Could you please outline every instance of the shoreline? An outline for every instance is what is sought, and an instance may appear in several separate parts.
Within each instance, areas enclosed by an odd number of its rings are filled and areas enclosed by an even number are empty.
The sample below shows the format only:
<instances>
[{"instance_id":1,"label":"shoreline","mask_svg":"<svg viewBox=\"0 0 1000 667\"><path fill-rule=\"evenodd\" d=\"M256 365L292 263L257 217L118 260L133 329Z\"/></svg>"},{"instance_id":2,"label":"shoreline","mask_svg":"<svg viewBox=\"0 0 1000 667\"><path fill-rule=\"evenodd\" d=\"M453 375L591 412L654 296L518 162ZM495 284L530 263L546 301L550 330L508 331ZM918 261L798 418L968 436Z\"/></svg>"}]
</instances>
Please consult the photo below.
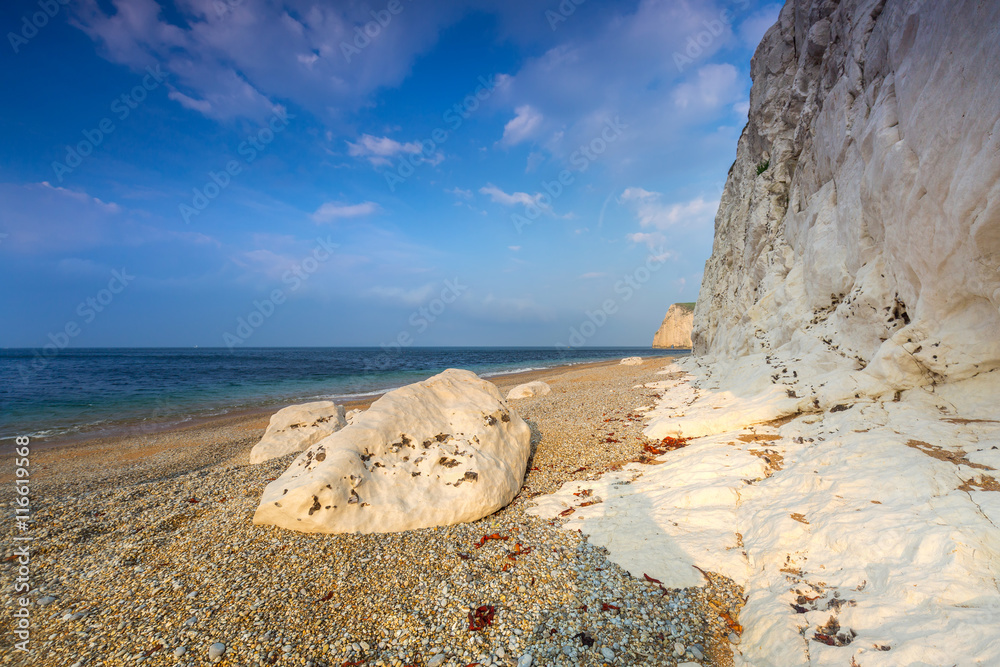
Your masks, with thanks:
<instances>
[{"instance_id":1,"label":"shoreline","mask_svg":"<svg viewBox=\"0 0 1000 667\"><path fill-rule=\"evenodd\" d=\"M32 438L32 448L37 451L68 448L93 444L104 444L144 436L163 434L197 432L201 429L263 423L262 428L266 428L269 417L282 408L296 403L279 404L273 405L261 405L256 407L234 410L223 414L195 417L179 422L175 419L166 419L156 422L126 422L110 429L59 435L49 438ZM488 381L506 383L515 379L527 382L572 369L583 369L618 364L619 360L600 361L566 364L540 369L500 373L483 377ZM394 387L371 395L345 400L328 399L344 406L345 410L366 409ZM13 456L15 446L12 441L0 444L0 462L4 457ZM683 356L659 355L651 358L660 359L684 358ZM5 479L0 473L0 483ZM435 374L429 371L429 376Z\"/></svg>"}]
</instances>

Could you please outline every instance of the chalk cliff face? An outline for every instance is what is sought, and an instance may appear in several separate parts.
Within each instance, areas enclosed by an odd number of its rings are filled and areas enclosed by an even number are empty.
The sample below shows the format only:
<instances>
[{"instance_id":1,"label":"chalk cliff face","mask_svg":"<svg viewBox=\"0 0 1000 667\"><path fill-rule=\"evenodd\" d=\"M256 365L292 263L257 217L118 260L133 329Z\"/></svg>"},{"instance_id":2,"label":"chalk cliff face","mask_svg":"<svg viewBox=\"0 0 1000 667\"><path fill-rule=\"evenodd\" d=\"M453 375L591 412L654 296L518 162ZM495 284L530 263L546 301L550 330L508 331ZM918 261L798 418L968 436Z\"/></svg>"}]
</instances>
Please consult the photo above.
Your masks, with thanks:
<instances>
[{"instance_id":1,"label":"chalk cliff face","mask_svg":"<svg viewBox=\"0 0 1000 667\"><path fill-rule=\"evenodd\" d=\"M708 261L695 314L693 338L695 352L711 360L760 356L803 403L836 401L844 394L872 395L971 377L1000 367L1000 91L996 63L1000 62L1000 3L969 0L934 2L927 0L789 0L753 58L750 120L742 135L717 216L713 254ZM786 378L780 361L801 362L840 378L830 382Z\"/></svg>"},{"instance_id":2,"label":"chalk cliff face","mask_svg":"<svg viewBox=\"0 0 1000 667\"><path fill-rule=\"evenodd\" d=\"M850 664L877 667L924 664L1000 665L1000 644L994 640L1000 588L1000 426L995 415L1000 396L1000 63L1000 3L995 0L789 0L754 55L750 115L721 201L714 244L694 314L694 354L661 371L662 380L642 385L659 396L643 432L649 439L683 436L691 441L646 468L631 466L597 480L575 481L536 502L538 515L556 519L575 506L565 528L582 531L624 568L660 579L668 587L698 585L704 570L724 574L743 586L746 600L737 620L744 630L732 647L736 667L819 667ZM585 508L578 501L585 489L604 502Z\"/></svg>"},{"instance_id":3,"label":"chalk cliff face","mask_svg":"<svg viewBox=\"0 0 1000 667\"><path fill-rule=\"evenodd\" d=\"M692 344L691 336L692 332L694 312L694 303L677 303L670 306L664 319L654 337L652 348L690 348Z\"/></svg>"}]
</instances>

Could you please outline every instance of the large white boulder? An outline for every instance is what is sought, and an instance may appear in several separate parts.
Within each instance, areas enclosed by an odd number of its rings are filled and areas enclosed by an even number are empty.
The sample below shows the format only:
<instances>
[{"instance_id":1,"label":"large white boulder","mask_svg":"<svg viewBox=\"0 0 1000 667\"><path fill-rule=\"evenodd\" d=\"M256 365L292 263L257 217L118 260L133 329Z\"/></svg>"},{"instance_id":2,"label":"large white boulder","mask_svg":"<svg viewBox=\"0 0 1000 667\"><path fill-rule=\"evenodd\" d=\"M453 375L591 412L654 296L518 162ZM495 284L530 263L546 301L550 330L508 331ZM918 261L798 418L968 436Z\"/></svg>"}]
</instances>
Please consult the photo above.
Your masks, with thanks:
<instances>
[{"instance_id":1,"label":"large white boulder","mask_svg":"<svg viewBox=\"0 0 1000 667\"><path fill-rule=\"evenodd\" d=\"M546 383L542 381L533 381L516 386L507 393L507 400L521 399L547 395L551 392L550 386Z\"/></svg>"},{"instance_id":2,"label":"large white boulder","mask_svg":"<svg viewBox=\"0 0 1000 667\"><path fill-rule=\"evenodd\" d=\"M635 356L631 357L624 358L620 361L620 365L633 366L637 366L643 363L642 357Z\"/></svg>"},{"instance_id":3,"label":"large white boulder","mask_svg":"<svg viewBox=\"0 0 1000 667\"><path fill-rule=\"evenodd\" d=\"M530 428L504 401L495 385L466 370L449 369L427 380L388 392L345 428L314 444L294 461L287 471L265 488L253 521L303 532L343 533L350 532L391 532L471 521L487 516L508 504L521 487L530 450Z\"/></svg>"},{"instance_id":4,"label":"large white boulder","mask_svg":"<svg viewBox=\"0 0 1000 667\"><path fill-rule=\"evenodd\" d=\"M260 442L252 448L250 455L250 464L256 464L303 450L347 425L344 407L329 401L318 401L302 404L289 406L280 410L271 417L268 427Z\"/></svg>"}]
</instances>

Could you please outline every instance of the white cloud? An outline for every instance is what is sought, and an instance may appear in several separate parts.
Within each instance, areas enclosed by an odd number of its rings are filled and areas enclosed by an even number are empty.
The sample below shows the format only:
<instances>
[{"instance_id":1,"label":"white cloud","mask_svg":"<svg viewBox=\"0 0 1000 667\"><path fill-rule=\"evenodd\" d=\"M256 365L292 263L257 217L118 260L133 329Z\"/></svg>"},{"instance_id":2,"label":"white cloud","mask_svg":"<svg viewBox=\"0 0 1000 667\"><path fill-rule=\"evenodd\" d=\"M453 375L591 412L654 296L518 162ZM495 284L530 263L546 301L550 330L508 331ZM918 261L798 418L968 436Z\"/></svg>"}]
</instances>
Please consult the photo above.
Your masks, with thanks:
<instances>
[{"instance_id":1,"label":"white cloud","mask_svg":"<svg viewBox=\"0 0 1000 667\"><path fill-rule=\"evenodd\" d=\"M367 134L363 134L357 143L347 142L348 154L353 157L360 157L368 159L375 166L391 164L390 158L394 157L400 154L419 154L422 150L419 142L402 143L387 137L377 137Z\"/></svg>"},{"instance_id":2,"label":"white cloud","mask_svg":"<svg viewBox=\"0 0 1000 667\"><path fill-rule=\"evenodd\" d=\"M666 241L666 236L660 232L652 232L650 233L642 232L633 233L627 234L626 237L631 242L639 244L644 244L651 248L655 248L663 245Z\"/></svg>"},{"instance_id":3,"label":"white cloud","mask_svg":"<svg viewBox=\"0 0 1000 667\"><path fill-rule=\"evenodd\" d=\"M678 108L700 110L715 109L723 105L731 103L743 95L742 86L737 85L739 75L735 67L730 64L711 64L699 68L694 81L679 85L674 92L674 103Z\"/></svg>"},{"instance_id":4,"label":"white cloud","mask_svg":"<svg viewBox=\"0 0 1000 667\"><path fill-rule=\"evenodd\" d=\"M472 200L474 196L473 192L471 190L467 190L456 187L452 188L443 190L444 191L457 197L461 199Z\"/></svg>"},{"instance_id":5,"label":"white cloud","mask_svg":"<svg viewBox=\"0 0 1000 667\"><path fill-rule=\"evenodd\" d=\"M378 211L380 207L376 203L369 201L358 204L344 204L332 202L327 202L321 205L311 216L314 221L318 223L327 223L338 219L358 217L370 215Z\"/></svg>"},{"instance_id":6,"label":"white cloud","mask_svg":"<svg viewBox=\"0 0 1000 667\"><path fill-rule=\"evenodd\" d=\"M507 247L509 248L509 249L516 252L521 250L522 247L518 245L512 245Z\"/></svg>"},{"instance_id":7,"label":"white cloud","mask_svg":"<svg viewBox=\"0 0 1000 667\"><path fill-rule=\"evenodd\" d=\"M499 143L504 146L513 146L530 138L535 134L542 124L543 115L529 105L520 105L515 110L515 117L505 125L503 136Z\"/></svg>"},{"instance_id":8,"label":"white cloud","mask_svg":"<svg viewBox=\"0 0 1000 667\"><path fill-rule=\"evenodd\" d=\"M608 122L618 118L626 127L600 158L601 165L633 179L663 165L663 155L694 154L688 161L717 168L717 146L705 147L699 125L727 120L729 109L723 104L712 109L682 108L675 102L675 90L689 79L697 81L696 68L712 61L720 49L740 48L740 40L721 38L713 40L690 67L678 68L673 54L684 53L690 39L705 30L706 22L717 21L724 6L743 3L695 2L688 0L640 0L626 5L603 5L588 24L574 22L560 26L557 40L540 55L526 59L505 90L497 91L496 100L513 111L527 107L543 118L533 137L553 160L571 164L573 153L602 135ZM749 80L742 68L733 83L730 103L745 96ZM710 97L714 90L694 88L690 93ZM729 8L741 19L748 13L733 6ZM746 60L745 54L738 54L738 63ZM703 84L715 83L711 78Z\"/></svg>"},{"instance_id":9,"label":"white cloud","mask_svg":"<svg viewBox=\"0 0 1000 667\"><path fill-rule=\"evenodd\" d=\"M537 193L533 195L523 192L507 193L490 183L485 186L480 188L479 192L489 196L493 202L506 206L515 206L519 205L528 206L536 206L543 209L548 210L547 208L541 205L540 201L542 197L542 193Z\"/></svg>"},{"instance_id":10,"label":"white cloud","mask_svg":"<svg viewBox=\"0 0 1000 667\"><path fill-rule=\"evenodd\" d=\"M59 186L53 186L47 181L42 181L39 185L66 197L85 203L92 204L101 210L108 213L119 213L122 209L117 203L111 202L105 202L98 198L81 191L70 190Z\"/></svg>"},{"instance_id":11,"label":"white cloud","mask_svg":"<svg viewBox=\"0 0 1000 667\"><path fill-rule=\"evenodd\" d=\"M591 279L605 277L609 274L604 272L590 272L582 274L577 278L582 279Z\"/></svg>"},{"instance_id":12,"label":"white cloud","mask_svg":"<svg viewBox=\"0 0 1000 667\"><path fill-rule=\"evenodd\" d=\"M270 114L273 99L286 99L322 117L333 118L363 106L374 91L399 84L410 73L414 58L433 44L442 28L460 17L460 7L428 7L421 11L409 11L383 28L372 46L346 59L340 44L353 42L355 28L373 20L368 6L356 3L292 1L276 3L263 0L185 0L170 4L169 12L156 0L81 0L74 2L69 22L91 38L104 58L142 72L146 66L160 65L177 94L170 97L188 108L216 119L260 118Z\"/></svg>"},{"instance_id":13,"label":"white cloud","mask_svg":"<svg viewBox=\"0 0 1000 667\"><path fill-rule=\"evenodd\" d=\"M696 226L712 222L719 205L718 200L706 200L701 196L686 202L670 204L664 203L660 193L648 191L637 186L625 189L618 201L632 208L642 228L652 227L660 231L677 225ZM649 242L645 238L638 242Z\"/></svg>"},{"instance_id":14,"label":"white cloud","mask_svg":"<svg viewBox=\"0 0 1000 667\"><path fill-rule=\"evenodd\" d=\"M528 173L535 171L545 160L545 156L542 152L533 152L528 155L525 172Z\"/></svg>"}]
</instances>

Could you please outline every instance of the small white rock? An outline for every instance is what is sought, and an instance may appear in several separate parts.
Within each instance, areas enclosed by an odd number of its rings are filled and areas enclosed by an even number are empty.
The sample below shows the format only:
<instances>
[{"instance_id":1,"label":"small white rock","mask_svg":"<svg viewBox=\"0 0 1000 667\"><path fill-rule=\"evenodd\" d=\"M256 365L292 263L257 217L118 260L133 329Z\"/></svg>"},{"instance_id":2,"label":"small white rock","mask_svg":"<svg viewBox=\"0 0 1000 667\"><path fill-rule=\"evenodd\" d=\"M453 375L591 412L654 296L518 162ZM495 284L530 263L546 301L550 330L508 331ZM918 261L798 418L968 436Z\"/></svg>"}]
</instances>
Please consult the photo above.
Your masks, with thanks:
<instances>
[{"instance_id":1,"label":"small white rock","mask_svg":"<svg viewBox=\"0 0 1000 667\"><path fill-rule=\"evenodd\" d=\"M443 653L439 653L429 659L426 663L427 667L438 667L444 663L446 659L446 655Z\"/></svg>"},{"instance_id":2,"label":"small white rock","mask_svg":"<svg viewBox=\"0 0 1000 667\"><path fill-rule=\"evenodd\" d=\"M610 648L606 647L602 647L601 652L604 658L609 661L613 660L615 656L614 652Z\"/></svg>"},{"instance_id":3,"label":"small white rock","mask_svg":"<svg viewBox=\"0 0 1000 667\"><path fill-rule=\"evenodd\" d=\"M674 647L674 653L676 657L680 657L684 655L686 651L685 645L679 642L675 642Z\"/></svg>"},{"instance_id":4,"label":"small white rock","mask_svg":"<svg viewBox=\"0 0 1000 667\"><path fill-rule=\"evenodd\" d=\"M209 659L214 660L222 657L225 653L227 649L226 645L220 642L218 642L211 645L209 649Z\"/></svg>"},{"instance_id":5,"label":"small white rock","mask_svg":"<svg viewBox=\"0 0 1000 667\"><path fill-rule=\"evenodd\" d=\"M529 653L525 653L519 658L517 663L517 667L531 667L533 660L533 656Z\"/></svg>"},{"instance_id":6,"label":"small white rock","mask_svg":"<svg viewBox=\"0 0 1000 667\"><path fill-rule=\"evenodd\" d=\"M173 653L174 657L178 659L182 657L187 651L186 647L182 646L179 646L174 649Z\"/></svg>"},{"instance_id":7,"label":"small white rock","mask_svg":"<svg viewBox=\"0 0 1000 667\"><path fill-rule=\"evenodd\" d=\"M49 595L41 597L37 600L36 604L39 606L45 606L50 604L56 601L56 597Z\"/></svg>"}]
</instances>

